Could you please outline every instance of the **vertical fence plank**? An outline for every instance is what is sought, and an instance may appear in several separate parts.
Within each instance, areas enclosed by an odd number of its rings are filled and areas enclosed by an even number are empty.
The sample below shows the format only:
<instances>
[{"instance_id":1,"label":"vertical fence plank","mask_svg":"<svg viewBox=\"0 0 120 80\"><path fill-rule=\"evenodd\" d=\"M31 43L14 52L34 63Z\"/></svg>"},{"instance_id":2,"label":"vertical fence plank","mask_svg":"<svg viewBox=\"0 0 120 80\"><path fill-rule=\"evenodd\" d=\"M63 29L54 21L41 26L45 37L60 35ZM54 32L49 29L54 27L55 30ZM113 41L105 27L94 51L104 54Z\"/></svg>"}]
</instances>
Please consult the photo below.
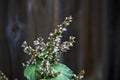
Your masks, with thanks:
<instances>
[{"instance_id":1,"label":"vertical fence plank","mask_svg":"<svg viewBox=\"0 0 120 80\"><path fill-rule=\"evenodd\" d=\"M106 36L107 35L106 30L106 16L105 18L106 13L105 8L106 10L105 6L106 8L105 3L105 1L97 0L81 0L81 6L82 4L81 11L81 31L80 29L81 37L81 46L80 53L81 51L80 56L81 60L80 62L82 63L82 67L84 67L86 71L87 74L85 80L92 80L96 79L98 80L102 80L103 74L103 72L102 72L104 64L102 62L104 54L106 54L107 47L106 44L107 46L106 39L107 39Z\"/></svg>"},{"instance_id":2,"label":"vertical fence plank","mask_svg":"<svg viewBox=\"0 0 120 80\"><path fill-rule=\"evenodd\" d=\"M31 16L28 17L32 17L31 18L29 23L31 27L32 26L33 29L34 27L33 31L34 29L34 33L35 37L41 36L45 38L47 38L47 37L50 32L54 27L53 22L54 24L54 12L53 14L54 10L53 5L53 0L52 1L46 0L32 0L32 5Z\"/></svg>"},{"instance_id":3,"label":"vertical fence plank","mask_svg":"<svg viewBox=\"0 0 120 80\"><path fill-rule=\"evenodd\" d=\"M13 79L11 77L12 73L11 75L11 64L10 60L11 60L9 52L9 48L8 45L9 47L6 36L6 32L5 28L6 30L7 18L7 10L8 4L7 0L0 0L0 70L1 70L9 77L11 78L9 79Z\"/></svg>"},{"instance_id":4,"label":"vertical fence plank","mask_svg":"<svg viewBox=\"0 0 120 80\"><path fill-rule=\"evenodd\" d=\"M116 80L120 80L120 75L119 77L120 73L120 4L119 6L120 2L119 0L117 0L117 17L118 15L117 20L117 30L116 28L117 32L117 54L116 63L117 67L116 65L116 72L115 70L116 76Z\"/></svg>"},{"instance_id":5,"label":"vertical fence plank","mask_svg":"<svg viewBox=\"0 0 120 80\"><path fill-rule=\"evenodd\" d=\"M8 20L7 18L8 22L7 20L8 23L6 29L6 34L7 38L10 52L9 52L11 60L11 65L12 69L11 67L12 73L11 72L12 76L12 79L19 78L20 78L19 75L20 70L19 70L21 65L20 61L20 57L19 57L20 55L19 54L21 53L21 49L20 47L21 43L22 29L23 27L21 21L20 22L19 17L18 10L19 10L17 1L15 0L9 0L8 3L9 1L8 8Z\"/></svg>"},{"instance_id":6,"label":"vertical fence plank","mask_svg":"<svg viewBox=\"0 0 120 80\"><path fill-rule=\"evenodd\" d=\"M23 41L24 40L29 39L31 36L28 34L30 33L27 20L27 0L9 0L8 3L8 12L7 25L5 26L8 26L4 29L6 29L6 35L8 43L8 47L11 60L10 59L11 63L10 61L11 65L11 67L12 73L11 71L12 79L15 80L13 79L17 78L21 80L24 80L23 75L23 67L21 63L25 60L26 56L24 55L22 50L21 45Z\"/></svg>"}]
</instances>

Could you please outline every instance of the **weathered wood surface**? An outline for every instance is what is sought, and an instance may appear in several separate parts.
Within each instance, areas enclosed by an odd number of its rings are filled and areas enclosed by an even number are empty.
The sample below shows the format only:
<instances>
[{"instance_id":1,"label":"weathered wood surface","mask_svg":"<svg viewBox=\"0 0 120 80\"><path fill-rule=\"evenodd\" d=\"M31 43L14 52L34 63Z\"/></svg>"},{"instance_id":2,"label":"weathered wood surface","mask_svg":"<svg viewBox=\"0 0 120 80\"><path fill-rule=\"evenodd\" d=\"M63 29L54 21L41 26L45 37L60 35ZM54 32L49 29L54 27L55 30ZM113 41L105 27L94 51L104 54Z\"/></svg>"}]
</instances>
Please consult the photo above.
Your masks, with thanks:
<instances>
[{"instance_id":1,"label":"weathered wood surface","mask_svg":"<svg viewBox=\"0 0 120 80\"><path fill-rule=\"evenodd\" d=\"M0 0L0 69L12 80L17 77L20 80L26 80L23 76L23 68L21 64L23 62L28 58L23 52L21 47L22 41L27 40L32 46L32 41L36 38L40 36L42 36L46 41L49 34L49 33L53 31L56 25L60 23L65 17L66 16L72 15L73 17L73 21L71 25L69 26L68 31L63 34L63 40L67 40L69 35L72 35L76 37L76 42L69 52L61 56L61 61L70 67L76 73L78 73L81 69L85 69L86 73L85 76L85 80L118 80L120 79L119 74L120 76L120 53L119 55L120 49L120 36L119 38L120 32L119 24L120 20L120 10L119 12L120 7L119 4L120 4L119 0Z\"/></svg>"}]
</instances>

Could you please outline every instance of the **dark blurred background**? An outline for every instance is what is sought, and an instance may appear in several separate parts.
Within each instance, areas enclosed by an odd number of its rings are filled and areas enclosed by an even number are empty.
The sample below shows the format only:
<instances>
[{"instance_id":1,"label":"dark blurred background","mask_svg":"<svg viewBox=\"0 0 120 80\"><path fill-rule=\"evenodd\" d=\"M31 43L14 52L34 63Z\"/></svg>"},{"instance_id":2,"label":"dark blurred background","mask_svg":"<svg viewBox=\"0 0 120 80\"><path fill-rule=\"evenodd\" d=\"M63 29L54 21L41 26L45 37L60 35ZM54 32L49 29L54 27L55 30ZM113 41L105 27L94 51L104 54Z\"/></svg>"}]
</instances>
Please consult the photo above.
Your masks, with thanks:
<instances>
[{"instance_id":1,"label":"dark blurred background","mask_svg":"<svg viewBox=\"0 0 120 80\"><path fill-rule=\"evenodd\" d=\"M21 47L22 42L25 40L31 45L32 45L32 41L41 35L47 42L47 38L50 32L52 32L57 24L59 24L63 21L66 16L72 15L73 17L73 21L69 27L68 26L68 31L63 34L63 40L67 40L70 35L72 35L76 37L76 42L69 52L63 54L65 55L61 55L61 61L71 68L76 74L78 74L80 70L84 69L86 73L85 76L84 80L120 80L120 0L0 0L0 70L1 70L8 76L10 80L15 80L13 79L18 78L18 80L26 80L23 76L23 68L21 64L21 63L26 61L28 57L27 56L27 55L23 53L23 51Z\"/></svg>"}]
</instances>

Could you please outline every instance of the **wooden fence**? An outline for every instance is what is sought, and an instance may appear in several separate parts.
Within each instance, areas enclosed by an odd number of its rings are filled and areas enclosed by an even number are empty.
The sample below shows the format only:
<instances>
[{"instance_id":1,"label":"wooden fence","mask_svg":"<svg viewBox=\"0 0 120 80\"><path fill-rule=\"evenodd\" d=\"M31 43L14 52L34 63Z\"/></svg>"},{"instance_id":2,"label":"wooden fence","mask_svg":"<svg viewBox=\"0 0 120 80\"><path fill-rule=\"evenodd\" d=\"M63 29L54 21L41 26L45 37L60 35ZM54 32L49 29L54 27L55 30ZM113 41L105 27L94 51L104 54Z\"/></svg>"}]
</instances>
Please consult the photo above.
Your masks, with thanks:
<instances>
[{"instance_id":1,"label":"wooden fence","mask_svg":"<svg viewBox=\"0 0 120 80\"><path fill-rule=\"evenodd\" d=\"M18 80L26 80L23 76L23 68L21 64L23 62L29 58L23 53L21 46L21 45L24 40L28 41L32 46L32 41L36 38L40 36L41 36L47 40L47 38L50 32L52 32L57 24L60 24L65 17L66 16L72 15L73 17L73 21L71 25L69 26L68 31L63 34L63 40L67 40L69 35L72 35L76 37L76 42L69 52L63 54L65 55L61 55L61 61L70 67L77 74L81 69L85 69L86 73L85 76L85 80L120 80L120 46L120 13L120 9L119 0L0 0L0 70L1 70L8 76L10 80L15 80L13 79L18 78Z\"/></svg>"}]
</instances>

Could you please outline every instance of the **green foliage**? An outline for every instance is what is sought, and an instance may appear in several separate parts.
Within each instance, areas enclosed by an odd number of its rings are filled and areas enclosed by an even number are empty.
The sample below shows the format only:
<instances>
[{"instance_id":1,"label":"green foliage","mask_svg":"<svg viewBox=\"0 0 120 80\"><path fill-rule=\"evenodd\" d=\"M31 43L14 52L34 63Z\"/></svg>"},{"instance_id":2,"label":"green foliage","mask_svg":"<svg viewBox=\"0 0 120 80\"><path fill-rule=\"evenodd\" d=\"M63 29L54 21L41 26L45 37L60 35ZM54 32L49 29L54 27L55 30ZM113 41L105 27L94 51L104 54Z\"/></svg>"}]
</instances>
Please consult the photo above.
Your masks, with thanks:
<instances>
[{"instance_id":1,"label":"green foliage","mask_svg":"<svg viewBox=\"0 0 120 80\"><path fill-rule=\"evenodd\" d=\"M35 75L36 71L34 70L36 70L36 66L34 65L29 65L31 66L27 66L24 71L24 77L25 75L27 79L30 80L36 80L36 76Z\"/></svg>"},{"instance_id":2,"label":"green foliage","mask_svg":"<svg viewBox=\"0 0 120 80\"><path fill-rule=\"evenodd\" d=\"M73 74L74 75L72 70L65 65L61 63L56 63L52 65L53 70L56 72L60 72L60 75L57 77L56 78L60 77L58 78L65 78L63 79L59 79L62 80L67 80L71 78L72 78Z\"/></svg>"},{"instance_id":3,"label":"green foliage","mask_svg":"<svg viewBox=\"0 0 120 80\"><path fill-rule=\"evenodd\" d=\"M51 66L51 67L55 73L58 73L60 74L54 78L48 79L51 80L67 80L71 78L72 78L73 74L74 75L72 70L65 65L61 63L56 63L52 65ZM31 65L29 66L27 66L24 71L24 74L28 80L36 80L36 75L35 77L36 73L36 70L37 66ZM45 79L39 79L42 80L47 80L47 78L43 78ZM61 73L59 73L59 72L60 72Z\"/></svg>"}]
</instances>

